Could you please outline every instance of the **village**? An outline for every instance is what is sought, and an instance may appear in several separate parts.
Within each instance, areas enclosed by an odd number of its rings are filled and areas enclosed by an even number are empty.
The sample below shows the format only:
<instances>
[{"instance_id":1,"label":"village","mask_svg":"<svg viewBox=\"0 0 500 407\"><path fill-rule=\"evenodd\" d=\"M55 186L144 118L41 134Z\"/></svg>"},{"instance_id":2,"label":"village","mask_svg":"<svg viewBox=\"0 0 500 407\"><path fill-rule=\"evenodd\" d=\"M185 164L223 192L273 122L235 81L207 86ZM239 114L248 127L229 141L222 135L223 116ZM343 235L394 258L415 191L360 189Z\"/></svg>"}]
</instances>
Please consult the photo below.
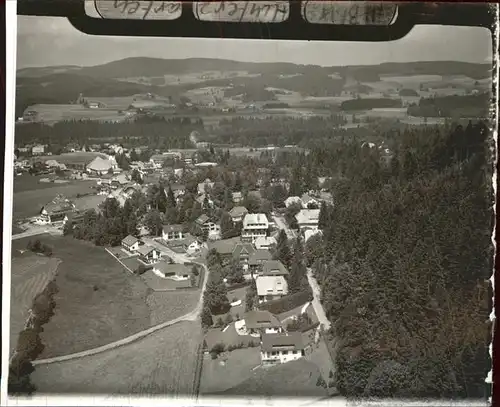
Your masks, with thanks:
<instances>
[{"instance_id":1,"label":"village","mask_svg":"<svg viewBox=\"0 0 500 407\"><path fill-rule=\"evenodd\" d=\"M126 270L141 277L147 286L156 291L201 290L203 305L199 310L205 334L202 345L205 353L205 364L218 363L225 364L232 350L246 348L259 350L259 361L253 356L248 359L257 366L265 367L296 360L310 354L321 339L320 335L330 325L321 306L319 289L309 269L307 288L289 290L290 264L285 265L277 252L283 244L292 247L297 240L306 244L313 236L322 234L319 224L321 207L333 204L332 196L323 187L308 191L299 196L289 196L264 210L254 202L264 200L259 189L263 183L287 190L289 183L286 178L266 180L264 175L256 181L256 190L234 190L226 195L222 203L216 197L217 184L208 177L225 168L222 162L200 161L205 151L213 150L213 146L199 145L197 149L156 152L146 161L133 161L141 152L139 147L128 151L119 145L108 145L74 150L70 145L66 154L46 155L43 146L32 146L30 151L21 150L15 158L16 179L37 177L40 184L72 182L91 182L91 191L85 195L93 198L93 207L80 208L77 201L83 197L69 197L59 194L41 207L38 215L18 221L20 231L13 239L40 234L65 235L73 233L87 221L89 211L104 212L106 203L113 201L122 208L131 200L149 196L160 185L164 190L156 191L180 209L185 201L193 198L200 214L190 222L164 222L153 232L146 218L155 208L148 203L144 216L137 223L137 233L127 235L116 245L105 245L106 252ZM206 299L211 280L223 285L227 304L216 313L207 311ZM317 185L325 184L328 180L324 177L317 180ZM326 378L334 367L330 367L322 374ZM220 268L230 271L221 277ZM124 156L129 163L120 165ZM264 150L268 153L273 151L272 147ZM216 256L218 265L212 264ZM210 323L205 317L209 313Z\"/></svg>"}]
</instances>

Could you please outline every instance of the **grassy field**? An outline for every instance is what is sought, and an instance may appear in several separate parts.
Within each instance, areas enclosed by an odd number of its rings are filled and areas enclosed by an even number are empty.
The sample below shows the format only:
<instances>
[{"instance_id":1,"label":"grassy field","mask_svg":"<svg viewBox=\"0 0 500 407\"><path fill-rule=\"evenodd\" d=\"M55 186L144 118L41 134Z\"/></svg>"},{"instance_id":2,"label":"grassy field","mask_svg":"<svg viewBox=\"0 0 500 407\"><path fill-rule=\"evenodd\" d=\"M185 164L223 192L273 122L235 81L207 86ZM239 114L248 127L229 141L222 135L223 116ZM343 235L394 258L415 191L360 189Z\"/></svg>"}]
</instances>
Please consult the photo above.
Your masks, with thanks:
<instances>
[{"instance_id":1,"label":"grassy field","mask_svg":"<svg viewBox=\"0 0 500 407\"><path fill-rule=\"evenodd\" d=\"M136 394L153 395L165 394L169 396L182 395L188 396L192 395L198 346L201 340L201 329L198 323L192 322L182 322L154 333L138 341L101 354L80 359L37 367L32 375L32 379L37 388L38 393L121 394L131 393Z\"/></svg>"},{"instance_id":2,"label":"grassy field","mask_svg":"<svg viewBox=\"0 0 500 407\"><path fill-rule=\"evenodd\" d=\"M226 363L221 366L220 359L212 360L210 355L204 355L202 373L200 387L200 395L207 395L224 391L236 386L252 377L252 369L260 364L260 349L257 347L255 348L238 349L228 353Z\"/></svg>"},{"instance_id":3,"label":"grassy field","mask_svg":"<svg viewBox=\"0 0 500 407\"><path fill-rule=\"evenodd\" d=\"M230 396L264 396L268 397L272 396L281 397L324 397L328 395L327 389L315 385L320 374L318 367L313 363L303 358L301 359L276 366L263 368L259 368L252 372L251 377L237 385L225 391L218 393L219 395Z\"/></svg>"},{"instance_id":4,"label":"grassy field","mask_svg":"<svg viewBox=\"0 0 500 407\"><path fill-rule=\"evenodd\" d=\"M152 326L181 316L188 313L194 309L200 297L200 290L177 290L175 291L151 292L147 297L147 303L151 311L150 316L150 325Z\"/></svg>"},{"instance_id":5,"label":"grassy field","mask_svg":"<svg viewBox=\"0 0 500 407\"><path fill-rule=\"evenodd\" d=\"M42 336L45 348L40 358L64 355L100 346L133 334L150 326L150 310L146 301L148 291L146 286L139 277L126 272L104 249L85 242L66 237L52 237L45 234L35 237L53 247L53 256L63 261L59 266L56 281L59 291L55 296L56 304L55 314L45 326ZM29 239L13 240L13 257L20 256L16 249L24 249Z\"/></svg>"},{"instance_id":6,"label":"grassy field","mask_svg":"<svg viewBox=\"0 0 500 407\"><path fill-rule=\"evenodd\" d=\"M90 120L123 120L126 116L118 113L117 109L103 108L94 109L86 108L80 105L74 104L40 104L30 107L30 110L38 112L38 120L45 122L54 122L66 120L79 120L83 119Z\"/></svg>"},{"instance_id":7,"label":"grassy field","mask_svg":"<svg viewBox=\"0 0 500 407\"><path fill-rule=\"evenodd\" d=\"M93 193L96 191L90 187L95 185L95 181L76 181L65 184L48 184L38 183L42 188L31 188L33 180L27 181L25 188L19 187L21 190L16 191L16 187L14 187L13 206L13 219L20 219L37 215L43 206L53 200L57 194L62 194L68 198L74 198L79 194ZM21 177L30 177L24 175Z\"/></svg>"},{"instance_id":8,"label":"grassy field","mask_svg":"<svg viewBox=\"0 0 500 407\"><path fill-rule=\"evenodd\" d=\"M10 354L16 346L19 332L23 330L28 316L28 311L31 307L34 299L36 295L43 291L48 283L55 275L60 262L59 258L51 258L34 254L30 252L24 252L12 260L11 269L11 287L10 334Z\"/></svg>"}]
</instances>

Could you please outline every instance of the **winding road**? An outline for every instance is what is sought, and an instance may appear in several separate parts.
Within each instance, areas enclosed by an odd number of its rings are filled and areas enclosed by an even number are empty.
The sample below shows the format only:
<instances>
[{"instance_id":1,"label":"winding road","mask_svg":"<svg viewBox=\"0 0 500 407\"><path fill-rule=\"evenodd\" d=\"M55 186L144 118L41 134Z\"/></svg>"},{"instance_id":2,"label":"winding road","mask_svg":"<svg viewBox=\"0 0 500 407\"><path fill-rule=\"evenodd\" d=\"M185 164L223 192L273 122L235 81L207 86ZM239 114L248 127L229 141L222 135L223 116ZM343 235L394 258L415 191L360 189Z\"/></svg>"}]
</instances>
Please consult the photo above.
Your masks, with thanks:
<instances>
[{"instance_id":1,"label":"winding road","mask_svg":"<svg viewBox=\"0 0 500 407\"><path fill-rule=\"evenodd\" d=\"M202 263L190 260L181 255L177 254L178 257L182 258L185 262L189 261L204 268L205 271L204 278L199 300L194 310L184 315L169 321L159 324L117 341L95 348L80 352L46 359L40 359L32 362L33 365L43 365L71 360L98 354L113 349L126 345L143 338L157 331L183 321L195 321L199 318L203 304L203 295L207 285L209 271L207 267ZM166 248L163 246L162 251Z\"/></svg>"}]
</instances>

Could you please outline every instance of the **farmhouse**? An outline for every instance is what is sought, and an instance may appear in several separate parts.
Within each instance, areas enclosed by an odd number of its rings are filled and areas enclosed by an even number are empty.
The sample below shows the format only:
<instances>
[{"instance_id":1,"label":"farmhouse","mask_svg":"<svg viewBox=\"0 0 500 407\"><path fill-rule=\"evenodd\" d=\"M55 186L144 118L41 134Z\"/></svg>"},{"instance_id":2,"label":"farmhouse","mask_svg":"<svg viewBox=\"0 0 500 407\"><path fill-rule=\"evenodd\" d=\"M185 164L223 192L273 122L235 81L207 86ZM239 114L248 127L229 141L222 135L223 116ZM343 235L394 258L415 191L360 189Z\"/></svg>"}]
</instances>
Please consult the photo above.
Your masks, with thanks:
<instances>
[{"instance_id":1,"label":"farmhouse","mask_svg":"<svg viewBox=\"0 0 500 407\"><path fill-rule=\"evenodd\" d=\"M263 334L261 341L261 360L263 364L275 364L284 363L298 359L305 355L305 347L300 332L293 332L289 333L283 333Z\"/></svg>"},{"instance_id":2,"label":"farmhouse","mask_svg":"<svg viewBox=\"0 0 500 407\"><path fill-rule=\"evenodd\" d=\"M53 201L43 206L40 212L40 221L43 223L49 223L64 222L65 216L69 213L73 212L75 208L74 204L63 196L58 194Z\"/></svg>"},{"instance_id":3,"label":"farmhouse","mask_svg":"<svg viewBox=\"0 0 500 407\"><path fill-rule=\"evenodd\" d=\"M269 249L277 244L277 242L275 238L270 236L266 236L264 237L258 237L254 242L256 249Z\"/></svg>"},{"instance_id":4,"label":"farmhouse","mask_svg":"<svg viewBox=\"0 0 500 407\"><path fill-rule=\"evenodd\" d=\"M121 243L122 247L126 250L130 252L134 252L138 250L140 245L140 240L135 237L131 235L129 235L123 239Z\"/></svg>"},{"instance_id":5,"label":"farmhouse","mask_svg":"<svg viewBox=\"0 0 500 407\"><path fill-rule=\"evenodd\" d=\"M239 242L239 238L230 238L232 239L227 239L215 241L210 242L208 246L209 250L215 249L222 257L226 259L232 257L233 251L235 247Z\"/></svg>"},{"instance_id":6,"label":"farmhouse","mask_svg":"<svg viewBox=\"0 0 500 407\"><path fill-rule=\"evenodd\" d=\"M142 246L141 245L137 251L140 255L140 257L143 262L147 264L152 264L160 260L161 258L161 252L157 249L153 247L146 245Z\"/></svg>"},{"instance_id":7,"label":"farmhouse","mask_svg":"<svg viewBox=\"0 0 500 407\"><path fill-rule=\"evenodd\" d=\"M65 215L65 217L63 221L63 226L64 226L69 222L71 222L71 225L74 226L83 223L85 217L85 213L70 212Z\"/></svg>"},{"instance_id":8,"label":"farmhouse","mask_svg":"<svg viewBox=\"0 0 500 407\"><path fill-rule=\"evenodd\" d=\"M190 268L182 264L170 264L165 261L161 261L153 266L153 272L157 275L163 278L170 278L174 280L181 281L190 279L192 273Z\"/></svg>"},{"instance_id":9,"label":"farmhouse","mask_svg":"<svg viewBox=\"0 0 500 407\"><path fill-rule=\"evenodd\" d=\"M269 227L269 223L266 215L262 213L256 214L248 214L244 216L243 223L243 227L241 237L242 241L246 241L254 243L258 237L263 237L267 236L268 231Z\"/></svg>"},{"instance_id":10,"label":"farmhouse","mask_svg":"<svg viewBox=\"0 0 500 407\"><path fill-rule=\"evenodd\" d=\"M302 209L295 217L297 221L300 231L303 232L308 229L313 230L317 230L318 228L319 217L320 209Z\"/></svg>"},{"instance_id":11,"label":"farmhouse","mask_svg":"<svg viewBox=\"0 0 500 407\"><path fill-rule=\"evenodd\" d=\"M248 210L245 207L241 206L235 206L237 207L233 207L229 212L230 217L231 216L233 223L235 223L242 222L244 217L248 214Z\"/></svg>"},{"instance_id":12,"label":"farmhouse","mask_svg":"<svg viewBox=\"0 0 500 407\"><path fill-rule=\"evenodd\" d=\"M274 333L278 333L282 331L282 325L278 318L274 315L268 311L262 310L254 310L247 312L244 316L245 325L250 335L258 335Z\"/></svg>"},{"instance_id":13,"label":"farmhouse","mask_svg":"<svg viewBox=\"0 0 500 407\"><path fill-rule=\"evenodd\" d=\"M257 291L259 303L261 303L278 299L288 294L288 286L286 281L283 276L257 276L256 281Z\"/></svg>"},{"instance_id":14,"label":"farmhouse","mask_svg":"<svg viewBox=\"0 0 500 407\"><path fill-rule=\"evenodd\" d=\"M162 236L163 240L167 241L179 239L183 239L185 236L183 232L184 228L183 225L179 224L175 224L173 225L164 225L163 227Z\"/></svg>"}]
</instances>

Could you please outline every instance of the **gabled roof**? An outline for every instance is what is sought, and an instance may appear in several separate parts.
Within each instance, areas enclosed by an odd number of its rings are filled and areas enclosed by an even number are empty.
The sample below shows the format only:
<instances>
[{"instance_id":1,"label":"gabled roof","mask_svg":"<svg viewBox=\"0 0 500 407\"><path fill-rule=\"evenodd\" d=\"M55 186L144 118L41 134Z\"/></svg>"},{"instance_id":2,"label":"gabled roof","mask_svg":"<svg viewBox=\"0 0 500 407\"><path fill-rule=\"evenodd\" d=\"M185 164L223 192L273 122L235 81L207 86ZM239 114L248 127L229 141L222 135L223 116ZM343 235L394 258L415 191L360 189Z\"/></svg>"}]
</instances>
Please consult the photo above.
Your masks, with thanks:
<instances>
[{"instance_id":1,"label":"gabled roof","mask_svg":"<svg viewBox=\"0 0 500 407\"><path fill-rule=\"evenodd\" d=\"M173 274L178 276L191 275L191 268L182 264L169 264L169 263L165 261L161 261L159 262L152 267L165 275L171 275Z\"/></svg>"},{"instance_id":2,"label":"gabled roof","mask_svg":"<svg viewBox=\"0 0 500 407\"><path fill-rule=\"evenodd\" d=\"M252 244L248 243L239 243L234 247L233 252L233 256L236 258L240 257L242 254L246 254L250 255L255 252L255 250Z\"/></svg>"},{"instance_id":3,"label":"gabled roof","mask_svg":"<svg viewBox=\"0 0 500 407\"><path fill-rule=\"evenodd\" d=\"M245 324L248 329L274 328L278 328L282 326L282 325L278 318L274 315L268 311L264 310L255 310L247 312L244 316Z\"/></svg>"},{"instance_id":4,"label":"gabled roof","mask_svg":"<svg viewBox=\"0 0 500 407\"><path fill-rule=\"evenodd\" d=\"M303 342L301 332L289 332L291 333L275 334L263 334L262 337L262 345L261 343L262 350L268 352L280 350L303 350L305 347Z\"/></svg>"},{"instance_id":5,"label":"gabled roof","mask_svg":"<svg viewBox=\"0 0 500 407\"><path fill-rule=\"evenodd\" d=\"M258 265L265 261L272 260L272 254L266 249L257 249L249 258L249 265Z\"/></svg>"},{"instance_id":6,"label":"gabled roof","mask_svg":"<svg viewBox=\"0 0 500 407\"><path fill-rule=\"evenodd\" d=\"M319 217L320 209L302 209L300 212L295 215L295 217L298 223L312 223L317 222L319 221Z\"/></svg>"},{"instance_id":7,"label":"gabled roof","mask_svg":"<svg viewBox=\"0 0 500 407\"><path fill-rule=\"evenodd\" d=\"M126 245L131 246L136 243L139 242L139 239L131 235L129 235L123 239L122 242L122 243Z\"/></svg>"},{"instance_id":8,"label":"gabled roof","mask_svg":"<svg viewBox=\"0 0 500 407\"><path fill-rule=\"evenodd\" d=\"M254 214L246 214L243 220L243 224L245 228L247 225L252 224L268 224L268 220L266 215L263 213L258 213Z\"/></svg>"},{"instance_id":9,"label":"gabled roof","mask_svg":"<svg viewBox=\"0 0 500 407\"><path fill-rule=\"evenodd\" d=\"M263 263L263 275L268 276L280 276L289 275L288 271L281 261L277 260L268 260Z\"/></svg>"},{"instance_id":10,"label":"gabled roof","mask_svg":"<svg viewBox=\"0 0 500 407\"><path fill-rule=\"evenodd\" d=\"M108 171L112 166L111 161L109 160L102 159L101 157L97 156L94 160L87 165L87 169L93 170L96 171Z\"/></svg>"},{"instance_id":11,"label":"gabled roof","mask_svg":"<svg viewBox=\"0 0 500 407\"><path fill-rule=\"evenodd\" d=\"M182 232L184 228L182 224L174 224L172 225L164 225L163 227L163 231L164 233L177 232Z\"/></svg>"},{"instance_id":12,"label":"gabled roof","mask_svg":"<svg viewBox=\"0 0 500 407\"><path fill-rule=\"evenodd\" d=\"M249 212L248 211L244 206L238 206L234 207L229 211L229 215L232 217L240 217L245 215Z\"/></svg>"},{"instance_id":13,"label":"gabled roof","mask_svg":"<svg viewBox=\"0 0 500 407\"><path fill-rule=\"evenodd\" d=\"M158 251L159 250L151 246L145 245L140 247L139 246L138 253L139 253L144 256L146 256L152 252L154 250Z\"/></svg>"}]
</instances>

